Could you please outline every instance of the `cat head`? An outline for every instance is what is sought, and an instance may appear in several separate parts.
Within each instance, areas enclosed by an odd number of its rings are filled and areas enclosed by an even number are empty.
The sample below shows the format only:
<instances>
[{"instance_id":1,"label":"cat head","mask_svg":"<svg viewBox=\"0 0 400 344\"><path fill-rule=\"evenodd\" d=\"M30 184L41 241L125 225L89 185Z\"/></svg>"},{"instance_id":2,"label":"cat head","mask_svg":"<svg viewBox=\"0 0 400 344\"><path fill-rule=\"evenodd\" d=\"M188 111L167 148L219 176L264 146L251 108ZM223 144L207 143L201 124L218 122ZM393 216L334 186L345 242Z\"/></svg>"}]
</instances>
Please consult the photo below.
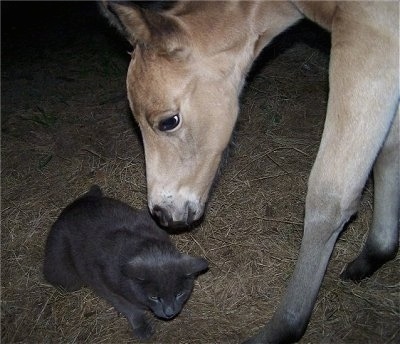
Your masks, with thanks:
<instances>
[{"instance_id":1,"label":"cat head","mask_svg":"<svg viewBox=\"0 0 400 344\"><path fill-rule=\"evenodd\" d=\"M140 302L145 305L158 317L164 319L171 319L179 313L192 292L194 280L198 275L207 270L208 264L205 259L191 256L174 252L146 252L135 257L127 262L123 270L124 274L129 278L129 282Z\"/></svg>"}]
</instances>

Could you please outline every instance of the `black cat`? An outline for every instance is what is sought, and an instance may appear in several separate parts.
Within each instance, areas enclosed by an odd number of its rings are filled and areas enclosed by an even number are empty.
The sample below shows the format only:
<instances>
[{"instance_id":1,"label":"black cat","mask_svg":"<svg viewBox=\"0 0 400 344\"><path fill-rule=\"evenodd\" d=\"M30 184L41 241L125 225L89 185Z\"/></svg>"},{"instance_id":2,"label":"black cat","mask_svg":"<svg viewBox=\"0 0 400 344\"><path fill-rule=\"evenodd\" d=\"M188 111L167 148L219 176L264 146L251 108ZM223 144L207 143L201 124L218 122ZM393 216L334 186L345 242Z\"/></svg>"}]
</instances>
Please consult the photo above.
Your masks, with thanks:
<instances>
[{"instance_id":1,"label":"black cat","mask_svg":"<svg viewBox=\"0 0 400 344\"><path fill-rule=\"evenodd\" d=\"M149 338L153 334L153 330L145 315L145 311L150 309L159 318L170 319L176 316L181 310L191 293L195 277L206 270L208 265L205 259L193 257L179 253L170 240L168 234L158 227L147 211L139 211L117 200L103 196L99 186L92 186L89 192L66 207L52 227L46 243L44 266L44 276L51 284L62 287L68 291L76 290L85 285L90 287L100 296L107 300L127 318L136 336L141 339Z\"/></svg>"}]
</instances>

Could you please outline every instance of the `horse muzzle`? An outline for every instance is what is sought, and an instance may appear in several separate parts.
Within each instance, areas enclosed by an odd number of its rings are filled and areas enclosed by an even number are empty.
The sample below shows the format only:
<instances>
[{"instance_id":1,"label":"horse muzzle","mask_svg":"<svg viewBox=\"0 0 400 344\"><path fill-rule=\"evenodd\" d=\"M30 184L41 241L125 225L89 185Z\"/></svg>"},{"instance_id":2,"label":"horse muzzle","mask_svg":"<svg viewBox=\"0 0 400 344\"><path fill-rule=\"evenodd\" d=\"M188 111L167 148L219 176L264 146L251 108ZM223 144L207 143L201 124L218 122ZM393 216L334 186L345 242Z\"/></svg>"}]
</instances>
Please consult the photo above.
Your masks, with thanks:
<instances>
[{"instance_id":1,"label":"horse muzzle","mask_svg":"<svg viewBox=\"0 0 400 344\"><path fill-rule=\"evenodd\" d=\"M165 227L178 228L188 227L196 221L202 216L204 209L204 205L194 203L187 201L182 208L173 207L171 204L161 204L149 205L151 214L156 220L159 224Z\"/></svg>"}]
</instances>

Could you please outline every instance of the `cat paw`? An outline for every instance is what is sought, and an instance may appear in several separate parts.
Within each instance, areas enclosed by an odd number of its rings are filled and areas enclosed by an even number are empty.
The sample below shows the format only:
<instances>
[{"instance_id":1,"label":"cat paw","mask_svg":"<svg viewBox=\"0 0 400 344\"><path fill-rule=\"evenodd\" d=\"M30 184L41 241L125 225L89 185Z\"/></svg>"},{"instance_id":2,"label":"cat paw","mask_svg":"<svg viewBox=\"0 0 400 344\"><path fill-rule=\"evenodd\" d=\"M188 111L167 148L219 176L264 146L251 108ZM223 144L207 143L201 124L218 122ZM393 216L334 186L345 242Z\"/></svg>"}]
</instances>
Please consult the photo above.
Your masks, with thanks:
<instances>
[{"instance_id":1,"label":"cat paw","mask_svg":"<svg viewBox=\"0 0 400 344\"><path fill-rule=\"evenodd\" d=\"M146 322L141 325L141 326L133 328L133 332L136 337L141 340L146 340L151 338L154 333L154 330L152 326L149 322Z\"/></svg>"}]
</instances>

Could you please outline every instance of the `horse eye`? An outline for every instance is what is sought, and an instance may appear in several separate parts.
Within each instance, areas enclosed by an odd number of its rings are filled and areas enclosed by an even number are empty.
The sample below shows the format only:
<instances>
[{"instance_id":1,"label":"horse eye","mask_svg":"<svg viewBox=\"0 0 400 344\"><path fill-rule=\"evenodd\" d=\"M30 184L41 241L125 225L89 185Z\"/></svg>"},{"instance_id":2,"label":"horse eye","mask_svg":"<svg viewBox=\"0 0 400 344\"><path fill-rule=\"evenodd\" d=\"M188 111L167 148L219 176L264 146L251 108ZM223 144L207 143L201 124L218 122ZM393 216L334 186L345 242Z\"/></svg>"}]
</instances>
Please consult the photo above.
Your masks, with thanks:
<instances>
[{"instance_id":1,"label":"horse eye","mask_svg":"<svg viewBox=\"0 0 400 344\"><path fill-rule=\"evenodd\" d=\"M180 118L178 114L174 115L174 116L161 120L158 125L158 129L161 131L170 131L177 127L178 126L180 122Z\"/></svg>"},{"instance_id":2,"label":"horse eye","mask_svg":"<svg viewBox=\"0 0 400 344\"><path fill-rule=\"evenodd\" d=\"M159 299L159 297L157 296L150 296L149 298L154 301L158 301Z\"/></svg>"}]
</instances>

